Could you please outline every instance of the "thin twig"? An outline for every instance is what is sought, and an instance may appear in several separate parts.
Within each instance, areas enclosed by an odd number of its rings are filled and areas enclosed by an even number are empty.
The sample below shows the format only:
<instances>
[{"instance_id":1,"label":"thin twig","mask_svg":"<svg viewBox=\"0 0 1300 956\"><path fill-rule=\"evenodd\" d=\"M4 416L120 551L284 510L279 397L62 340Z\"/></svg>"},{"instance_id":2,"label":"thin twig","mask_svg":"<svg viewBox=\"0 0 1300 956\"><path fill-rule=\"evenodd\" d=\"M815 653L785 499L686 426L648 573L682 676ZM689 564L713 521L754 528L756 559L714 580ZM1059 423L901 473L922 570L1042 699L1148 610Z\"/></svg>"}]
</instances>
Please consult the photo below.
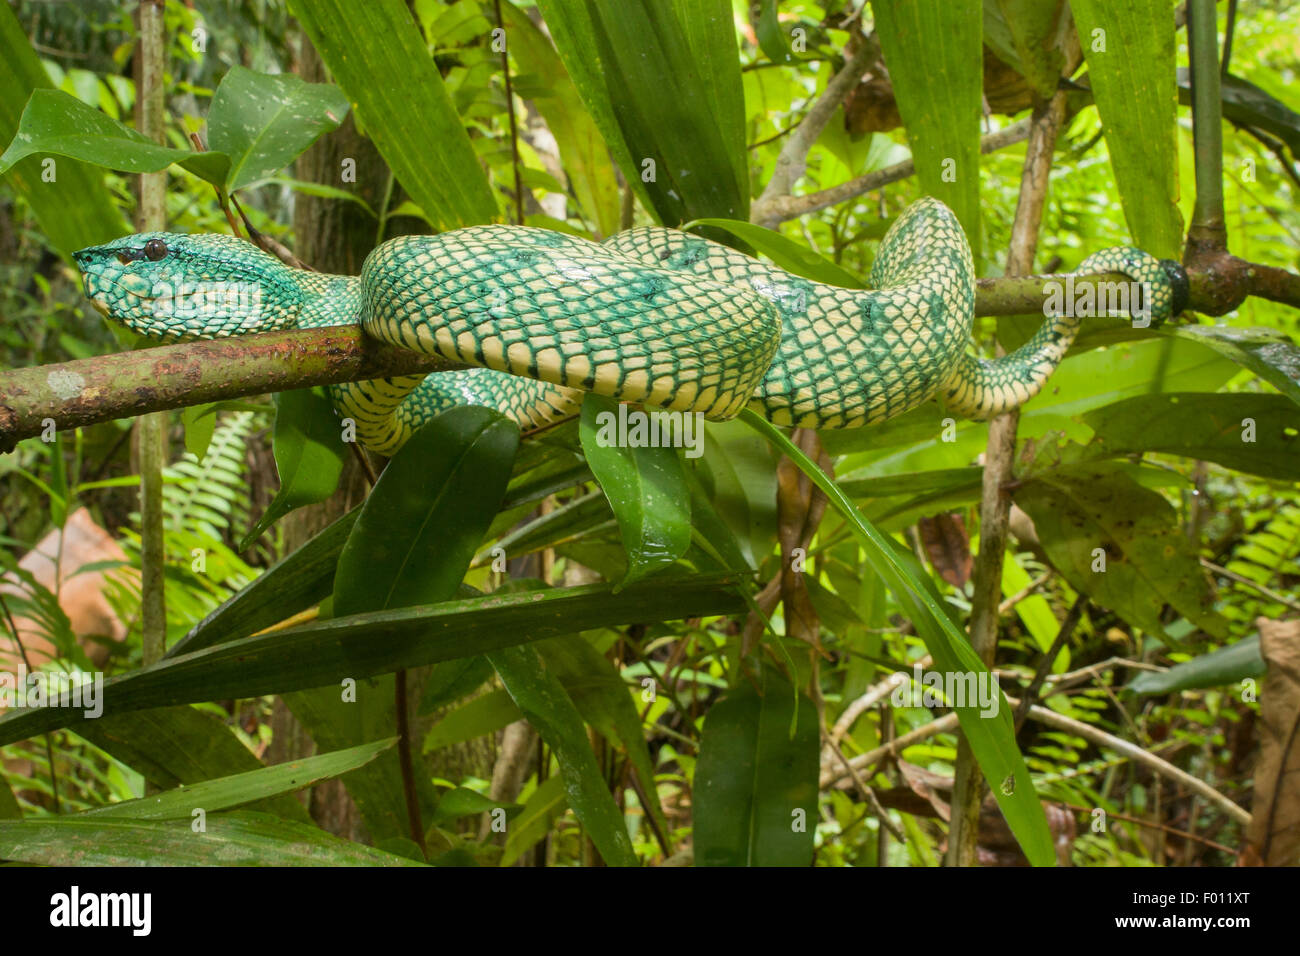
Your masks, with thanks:
<instances>
[{"instance_id":1,"label":"thin twig","mask_svg":"<svg viewBox=\"0 0 1300 956\"><path fill-rule=\"evenodd\" d=\"M901 843L907 843L906 836L897 827L889 816L887 811L880 803L874 791L851 764L838 747L832 745L828 734L823 729L823 740L845 768L879 820L882 826Z\"/></svg>"},{"instance_id":2,"label":"thin twig","mask_svg":"<svg viewBox=\"0 0 1300 956\"><path fill-rule=\"evenodd\" d=\"M909 178L915 174L914 160L909 159L880 170L864 174L839 185L804 195L778 195L763 197L756 201L751 212L751 221L772 228L782 222L816 212L892 183ZM1029 132L1029 121L1023 120L981 138L980 150L983 155L1027 139Z\"/></svg>"},{"instance_id":3,"label":"thin twig","mask_svg":"<svg viewBox=\"0 0 1300 956\"><path fill-rule=\"evenodd\" d=\"M516 212L516 224L524 224L524 195L521 176L521 168L518 144L518 131L512 91L512 82L508 59L507 44L503 42L500 57L503 74L510 130L515 188ZM505 33L500 0L494 0L497 25L504 37Z\"/></svg>"},{"instance_id":4,"label":"thin twig","mask_svg":"<svg viewBox=\"0 0 1300 956\"><path fill-rule=\"evenodd\" d=\"M1043 657L1033 677L1023 692L1023 699L1015 714L1014 724L1017 734L1027 718L1030 705L1037 699L1038 693L1046 679L1053 664L1062 649L1070 639L1090 600L1080 592L1072 604L1059 628L1058 634L1051 647Z\"/></svg>"},{"instance_id":5,"label":"thin twig","mask_svg":"<svg viewBox=\"0 0 1300 956\"><path fill-rule=\"evenodd\" d=\"M762 222L757 212L780 197L788 197L794 185L804 174L808 153L850 90L858 83L869 64L879 57L879 49L873 44L861 39L859 48L831 80L784 144L777 158L772 176L760 197L754 205L755 214L751 216L751 221Z\"/></svg>"},{"instance_id":6,"label":"thin twig","mask_svg":"<svg viewBox=\"0 0 1300 956\"><path fill-rule=\"evenodd\" d=\"M11 612L2 592L0 592L0 611L4 615L28 674L34 673L34 669ZM55 765L51 732L43 735L49 771L53 807L55 814L61 813L57 773Z\"/></svg>"},{"instance_id":7,"label":"thin twig","mask_svg":"<svg viewBox=\"0 0 1300 956\"><path fill-rule=\"evenodd\" d=\"M1224 576L1236 582L1252 589L1272 600L1296 610L1300 610L1300 603L1230 570L1214 563L1206 559L1202 558L1200 562L1202 566L1213 572Z\"/></svg>"},{"instance_id":8,"label":"thin twig","mask_svg":"<svg viewBox=\"0 0 1300 956\"><path fill-rule=\"evenodd\" d=\"M395 672L395 707L398 736L398 753L410 831L413 840L419 848L423 857L427 860L428 856L415 781L411 753L411 739L407 706L407 673L404 668Z\"/></svg>"},{"instance_id":9,"label":"thin twig","mask_svg":"<svg viewBox=\"0 0 1300 956\"><path fill-rule=\"evenodd\" d=\"M1117 737L1091 725L1062 715L1042 706L1034 705L1029 712L1030 718L1055 729L1075 734L1098 745L1115 751L1146 766L1165 778L1178 782L1220 808L1232 818L1243 825L1249 823L1250 813L1203 781L1135 744ZM1012 698L1007 699L1014 706L1020 702Z\"/></svg>"}]
</instances>

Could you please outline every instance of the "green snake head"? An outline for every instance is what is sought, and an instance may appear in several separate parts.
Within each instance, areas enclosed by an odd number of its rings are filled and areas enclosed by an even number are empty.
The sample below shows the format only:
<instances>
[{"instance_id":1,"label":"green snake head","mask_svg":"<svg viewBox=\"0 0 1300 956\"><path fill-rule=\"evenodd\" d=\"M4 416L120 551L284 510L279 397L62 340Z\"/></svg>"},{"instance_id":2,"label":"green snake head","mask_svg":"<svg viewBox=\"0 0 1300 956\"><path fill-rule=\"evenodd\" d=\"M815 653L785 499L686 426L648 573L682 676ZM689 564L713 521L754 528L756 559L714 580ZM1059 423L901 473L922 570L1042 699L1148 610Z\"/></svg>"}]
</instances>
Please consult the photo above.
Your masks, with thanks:
<instances>
[{"instance_id":1,"label":"green snake head","mask_svg":"<svg viewBox=\"0 0 1300 956\"><path fill-rule=\"evenodd\" d=\"M103 314L145 336L172 340L225 337L281 329L294 324L303 300L303 292L292 271L275 258L238 237L215 234L191 235L155 232L130 236L74 253L74 258L84 275L86 295Z\"/></svg>"}]
</instances>

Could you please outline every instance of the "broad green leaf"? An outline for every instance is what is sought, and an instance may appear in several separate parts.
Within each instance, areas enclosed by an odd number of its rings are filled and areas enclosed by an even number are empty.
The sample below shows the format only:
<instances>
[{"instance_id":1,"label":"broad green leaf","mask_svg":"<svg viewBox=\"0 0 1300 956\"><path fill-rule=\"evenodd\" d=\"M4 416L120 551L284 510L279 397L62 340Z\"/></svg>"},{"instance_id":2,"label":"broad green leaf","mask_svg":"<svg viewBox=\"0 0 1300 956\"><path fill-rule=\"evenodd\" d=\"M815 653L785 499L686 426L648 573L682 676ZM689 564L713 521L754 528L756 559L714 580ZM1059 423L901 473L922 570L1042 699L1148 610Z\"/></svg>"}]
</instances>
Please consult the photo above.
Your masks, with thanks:
<instances>
[{"instance_id":1,"label":"broad green leaf","mask_svg":"<svg viewBox=\"0 0 1300 956\"><path fill-rule=\"evenodd\" d=\"M820 741L819 722L815 705L801 692L796 699L788 682L771 668L764 669L762 694L745 680L707 711L692 793L695 866L808 866L812 863L818 807L818 784Z\"/></svg>"},{"instance_id":2,"label":"broad green leaf","mask_svg":"<svg viewBox=\"0 0 1300 956\"><path fill-rule=\"evenodd\" d=\"M794 274L823 283L846 288L863 288L864 284L853 275L813 250L768 228L746 222L717 218L702 218L683 225L688 230L697 226L716 227L729 232L772 260L776 265Z\"/></svg>"},{"instance_id":3,"label":"broad green leaf","mask_svg":"<svg viewBox=\"0 0 1300 956\"><path fill-rule=\"evenodd\" d=\"M537 786L526 802L522 813L513 821L508 829L506 844L500 865L504 867L511 866L527 851L548 835L553 822L566 808L565 780L561 775L554 775Z\"/></svg>"},{"instance_id":4,"label":"broad green leaf","mask_svg":"<svg viewBox=\"0 0 1300 956\"><path fill-rule=\"evenodd\" d=\"M539 5L566 69L627 180L661 222L671 226L702 215L747 220L749 195L743 134L744 115L731 6L724 0L631 0L613 5L591 0L540 0Z\"/></svg>"},{"instance_id":5,"label":"broad green leaf","mask_svg":"<svg viewBox=\"0 0 1300 956\"><path fill-rule=\"evenodd\" d=\"M426 734L423 742L422 751L426 753L493 733L522 718L522 713L505 690L495 690L470 699L444 715Z\"/></svg>"},{"instance_id":6,"label":"broad green leaf","mask_svg":"<svg viewBox=\"0 0 1300 956\"><path fill-rule=\"evenodd\" d=\"M101 171L72 159L57 162L54 171L56 178L52 183L44 177L41 157L30 156L7 168L3 178L31 208L44 234L56 249L66 255L87 246L99 244L128 233L129 227L104 184ZM49 89L52 85L43 64L32 48L12 8L6 4L0 7L0 59L6 66L0 73L0 143L10 143L18 133L22 108L34 91Z\"/></svg>"},{"instance_id":7,"label":"broad green leaf","mask_svg":"<svg viewBox=\"0 0 1300 956\"><path fill-rule=\"evenodd\" d=\"M987 674L987 669L972 649L965 635L944 608L928 575L920 573L913 557L906 561L899 548L868 522L835 483L776 427L747 408L739 417L794 462L823 493L861 543L868 565L881 577L916 628L932 657L937 671L953 673ZM1000 690L998 713L992 718L983 717L974 702L955 708L962 729L1011 830L1033 865L1053 865L1056 858L1045 815L1016 742L1010 708ZM1007 778L1014 778L1014 786L1006 787Z\"/></svg>"},{"instance_id":8,"label":"broad green leaf","mask_svg":"<svg viewBox=\"0 0 1300 956\"><path fill-rule=\"evenodd\" d=\"M585 109L575 87L549 38L512 3L504 2L501 7L508 31L508 50L523 73L538 77L547 94L535 96L533 102L555 139L579 205L588 219L593 221L599 238L612 235L620 229L620 193L615 171L597 126Z\"/></svg>"},{"instance_id":9,"label":"broad green leaf","mask_svg":"<svg viewBox=\"0 0 1300 956\"><path fill-rule=\"evenodd\" d=\"M745 207L733 214L710 210L695 215L723 215L743 220L747 218L749 177L744 94L733 6L728 0L671 0L678 21L683 28L693 67L698 72L709 115L714 117Z\"/></svg>"},{"instance_id":10,"label":"broad green leaf","mask_svg":"<svg viewBox=\"0 0 1300 956\"><path fill-rule=\"evenodd\" d=\"M984 0L984 27L987 34L1005 30L1014 56L1006 57L1000 43L994 50L1020 73L1034 92L1042 99L1048 99L1056 92L1064 60L1061 44L1068 34L1069 23L1064 0Z\"/></svg>"},{"instance_id":11,"label":"broad green leaf","mask_svg":"<svg viewBox=\"0 0 1300 956\"><path fill-rule=\"evenodd\" d=\"M431 669L416 713L426 715L463 697L478 688L491 677L493 672L490 664L482 655L436 664Z\"/></svg>"},{"instance_id":12,"label":"broad green leaf","mask_svg":"<svg viewBox=\"0 0 1300 956\"><path fill-rule=\"evenodd\" d=\"M621 741L648 801L647 809L663 833L669 832L659 799L654 772L641 719L626 682L607 658L580 635L567 635L539 643L537 649L550 673L555 675L571 698L585 722L609 738Z\"/></svg>"},{"instance_id":13,"label":"broad green leaf","mask_svg":"<svg viewBox=\"0 0 1300 956\"><path fill-rule=\"evenodd\" d=\"M626 412L616 401L588 393L582 404L580 431L584 453L617 518L628 558L628 571L622 582L624 586L673 563L685 553L690 544L691 517L689 492L676 448L626 447L619 444L619 419Z\"/></svg>"},{"instance_id":14,"label":"broad green leaf","mask_svg":"<svg viewBox=\"0 0 1300 956\"><path fill-rule=\"evenodd\" d=\"M309 0L291 0L290 8L335 79L351 101L364 128L412 200L437 231L499 220L497 201L444 84L443 79L404 0Z\"/></svg>"},{"instance_id":15,"label":"broad green leaf","mask_svg":"<svg viewBox=\"0 0 1300 956\"><path fill-rule=\"evenodd\" d=\"M495 544L508 555L517 557L550 547L555 547L578 536L606 526L612 526L614 522L609 502L602 492L596 491L571 500L549 512L529 521L501 537ZM480 555L477 564L484 564L489 551ZM511 523L518 522L516 517Z\"/></svg>"},{"instance_id":16,"label":"broad green leaf","mask_svg":"<svg viewBox=\"0 0 1300 956\"><path fill-rule=\"evenodd\" d=\"M497 802L473 790L463 787L457 787L440 794L437 810L432 822L437 825L448 823L465 816L476 815L498 809L505 810L507 820L516 817L522 810L523 806Z\"/></svg>"},{"instance_id":17,"label":"broad green leaf","mask_svg":"<svg viewBox=\"0 0 1300 956\"><path fill-rule=\"evenodd\" d=\"M229 192L281 171L323 134L337 128L345 118L349 107L348 100L338 88L330 84L308 83L291 74L264 75L234 64L226 74L214 95L207 119L209 148L230 157L230 168L223 187Z\"/></svg>"},{"instance_id":18,"label":"broad green leaf","mask_svg":"<svg viewBox=\"0 0 1300 956\"><path fill-rule=\"evenodd\" d=\"M200 808L209 813L225 810L296 791L356 768L372 760L395 743L395 737L351 748L292 761L239 774L205 781L137 799L95 808L79 815L83 817L116 817L140 820L191 819L194 809Z\"/></svg>"},{"instance_id":19,"label":"broad green leaf","mask_svg":"<svg viewBox=\"0 0 1300 956\"><path fill-rule=\"evenodd\" d=\"M6 171L19 161L36 154L54 154L113 169L134 173L155 172L176 163L215 185L221 186L229 169L229 156L215 152L198 152L159 145L140 133L62 91L39 89L33 92L23 112L15 138L0 159L0 172Z\"/></svg>"},{"instance_id":20,"label":"broad green leaf","mask_svg":"<svg viewBox=\"0 0 1300 956\"><path fill-rule=\"evenodd\" d=\"M40 818L15 822L0 822L0 857L17 862L49 866L302 866L416 866L414 861L332 836L314 825L292 822L248 810L209 815L203 832L193 832L190 820L156 821L74 816Z\"/></svg>"},{"instance_id":21,"label":"broad green leaf","mask_svg":"<svg viewBox=\"0 0 1300 956\"><path fill-rule=\"evenodd\" d=\"M1268 669L1260 653L1258 632L1232 644L1193 658L1160 672L1148 671L1140 672L1125 688L1140 695L1152 695L1172 693L1184 690L1224 686L1249 678L1261 678Z\"/></svg>"},{"instance_id":22,"label":"broad green leaf","mask_svg":"<svg viewBox=\"0 0 1300 956\"><path fill-rule=\"evenodd\" d=\"M512 647L489 652L488 656L506 688L526 718L553 752L560 767L568 803L608 866L638 866L621 812L615 803L595 758L581 716L556 676L544 668L535 649L528 647Z\"/></svg>"},{"instance_id":23,"label":"broad green leaf","mask_svg":"<svg viewBox=\"0 0 1300 956\"><path fill-rule=\"evenodd\" d=\"M1206 576L1179 525L1176 513L1161 494L1141 486L1118 463L1079 464L1046 472L1021 484L1014 492L1015 501L1032 517L1042 545L1055 567L1070 584L1138 628L1165 641L1168 637L1159 617L1166 603L1208 632L1223 637L1227 623L1211 610L1213 601Z\"/></svg>"},{"instance_id":24,"label":"broad green leaf","mask_svg":"<svg viewBox=\"0 0 1300 956\"><path fill-rule=\"evenodd\" d=\"M485 407L458 407L438 416L415 432L387 466L365 502L339 558L334 581L333 615L339 616L437 603L455 596L473 553L495 514L508 481L520 434L515 424ZM320 748L333 750L396 734L395 679L387 674L357 680L355 700L346 700L336 687L287 695L284 700ZM395 749L343 778L375 842L410 835L399 755ZM421 805L431 809L438 799L427 774L416 774L415 785Z\"/></svg>"},{"instance_id":25,"label":"broad green leaf","mask_svg":"<svg viewBox=\"0 0 1300 956\"><path fill-rule=\"evenodd\" d=\"M213 404L184 407L181 411L181 418L184 429L184 441L186 450L201 462L205 456L214 433L217 421Z\"/></svg>"},{"instance_id":26,"label":"broad green leaf","mask_svg":"<svg viewBox=\"0 0 1300 956\"><path fill-rule=\"evenodd\" d=\"M1219 326L1183 326L1163 331L1166 335L1199 343L1253 372L1296 404L1300 406L1300 348L1282 333L1266 329Z\"/></svg>"},{"instance_id":27,"label":"broad green leaf","mask_svg":"<svg viewBox=\"0 0 1300 956\"><path fill-rule=\"evenodd\" d=\"M151 784L165 790L213 779L260 770L263 766L228 726L210 715L188 706L174 706L129 713L107 713L101 718L82 722L77 728L77 734L141 774ZM254 807L288 819L309 822L310 818L303 806L291 797L273 797Z\"/></svg>"},{"instance_id":28,"label":"broad green leaf","mask_svg":"<svg viewBox=\"0 0 1300 956\"><path fill-rule=\"evenodd\" d=\"M21 808L7 783L0 777L0 820L17 820L22 818Z\"/></svg>"},{"instance_id":29,"label":"broad green leaf","mask_svg":"<svg viewBox=\"0 0 1300 956\"><path fill-rule=\"evenodd\" d=\"M755 30L761 51L774 63L782 64L791 62L794 58L791 52L789 40L780 25L776 0L760 0L758 8L758 19Z\"/></svg>"},{"instance_id":30,"label":"broad green leaf","mask_svg":"<svg viewBox=\"0 0 1300 956\"><path fill-rule=\"evenodd\" d=\"M922 190L946 203L956 214L979 259L980 239L979 178L979 124L982 106L982 4L976 0L914 0L902 4L891 0L872 0L875 25L913 155Z\"/></svg>"},{"instance_id":31,"label":"broad green leaf","mask_svg":"<svg viewBox=\"0 0 1300 956\"><path fill-rule=\"evenodd\" d=\"M342 550L361 509L357 508L341 517L263 573L205 617L180 641L167 650L164 657L173 658L251 634L279 623L296 614L317 604L332 594L334 576Z\"/></svg>"},{"instance_id":32,"label":"broad green leaf","mask_svg":"<svg viewBox=\"0 0 1300 956\"><path fill-rule=\"evenodd\" d=\"M707 489L716 511L732 530L750 566L758 568L773 549L777 536L777 496L776 467L779 461L768 445L739 423L706 423L706 455L696 462L696 472Z\"/></svg>"},{"instance_id":33,"label":"broad green leaf","mask_svg":"<svg viewBox=\"0 0 1300 956\"><path fill-rule=\"evenodd\" d=\"M1087 452L1114 457L1135 452L1155 452L1212 461L1232 469L1273 478L1300 481L1300 412L1289 398L1268 394L1211 394L1182 392L1138 397L1093 410L1083 416L1083 421L1097 433Z\"/></svg>"},{"instance_id":34,"label":"broad green leaf","mask_svg":"<svg viewBox=\"0 0 1300 956\"><path fill-rule=\"evenodd\" d=\"M322 387L278 393L275 397L277 412L271 440L281 486L272 502L240 544L238 550L244 551L278 520L294 509L326 500L335 492L342 471L346 448L332 403Z\"/></svg>"},{"instance_id":35,"label":"broad green leaf","mask_svg":"<svg viewBox=\"0 0 1300 956\"><path fill-rule=\"evenodd\" d=\"M502 500L519 440L518 428L501 414L480 406L465 406L446 411L419 429L392 459L366 501L340 557L335 582L334 612L337 616L435 603L454 597L474 552Z\"/></svg>"},{"instance_id":36,"label":"broad green leaf","mask_svg":"<svg viewBox=\"0 0 1300 956\"><path fill-rule=\"evenodd\" d=\"M671 588L655 581L634 585L615 595L608 584L479 597L401 610L370 613L325 620L231 641L164 661L103 682L104 713L117 714L173 704L227 698L242 698L333 685L345 677L361 678L479 654L491 650L600 627L739 613L747 607L736 590L743 578L729 575L694 575L674 580ZM81 722L80 712L54 708L36 708L0 715L0 745Z\"/></svg>"},{"instance_id":37,"label":"broad green leaf","mask_svg":"<svg viewBox=\"0 0 1300 956\"><path fill-rule=\"evenodd\" d=\"M1163 0L1146 0L1134 3L1116 3L1105 0L1070 0L1088 71L1088 78L1100 117L1120 198L1134 243L1159 258L1177 258L1182 242L1182 219L1178 208L1177 137L1176 32L1173 28L1174 6Z\"/></svg>"}]
</instances>

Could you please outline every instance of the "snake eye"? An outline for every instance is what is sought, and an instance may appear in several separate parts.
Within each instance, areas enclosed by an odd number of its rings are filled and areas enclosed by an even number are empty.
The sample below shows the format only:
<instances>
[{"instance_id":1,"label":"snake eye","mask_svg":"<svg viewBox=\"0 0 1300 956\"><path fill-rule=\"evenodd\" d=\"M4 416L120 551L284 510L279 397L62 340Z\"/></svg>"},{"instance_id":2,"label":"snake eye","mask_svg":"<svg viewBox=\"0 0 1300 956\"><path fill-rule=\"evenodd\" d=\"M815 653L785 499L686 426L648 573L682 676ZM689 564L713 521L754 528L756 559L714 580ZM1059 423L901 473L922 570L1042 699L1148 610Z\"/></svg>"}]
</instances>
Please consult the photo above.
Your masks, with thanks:
<instances>
[{"instance_id":1,"label":"snake eye","mask_svg":"<svg viewBox=\"0 0 1300 956\"><path fill-rule=\"evenodd\" d=\"M168 250L164 241L156 238L148 240L144 247L144 255L151 261L158 261L164 258L168 254Z\"/></svg>"}]
</instances>

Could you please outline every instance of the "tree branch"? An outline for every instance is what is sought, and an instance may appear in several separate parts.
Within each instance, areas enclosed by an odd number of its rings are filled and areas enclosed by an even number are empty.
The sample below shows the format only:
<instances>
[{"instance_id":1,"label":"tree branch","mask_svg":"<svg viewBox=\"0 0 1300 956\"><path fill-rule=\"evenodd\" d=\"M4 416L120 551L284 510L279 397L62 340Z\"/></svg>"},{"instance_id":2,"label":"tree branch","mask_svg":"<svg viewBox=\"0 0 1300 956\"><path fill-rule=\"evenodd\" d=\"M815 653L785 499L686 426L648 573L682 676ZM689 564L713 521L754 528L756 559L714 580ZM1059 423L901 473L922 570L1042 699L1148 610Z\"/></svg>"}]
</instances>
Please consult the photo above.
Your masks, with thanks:
<instances>
[{"instance_id":1,"label":"tree branch","mask_svg":"<svg viewBox=\"0 0 1300 956\"><path fill-rule=\"evenodd\" d=\"M184 343L31 368L0 371L0 453L11 451L18 441L41 434L50 419L60 431L150 412L318 385L460 369L462 364L383 344L366 336L357 325L255 334L232 339ZM1207 258L1208 268L1189 268L1190 296L1187 309L1220 316L1251 294L1300 308L1300 275L1244 261L1221 251ZM1064 283L1066 275L1038 275L978 280L975 313L983 317L1037 313L1043 311L1045 282ZM1072 278L1076 291L1093 282L1129 282L1125 275L1106 273Z\"/></svg>"},{"instance_id":2,"label":"tree branch","mask_svg":"<svg viewBox=\"0 0 1300 956\"><path fill-rule=\"evenodd\" d=\"M800 196L769 194L771 187L754 204L751 210L751 222L774 229L779 223L827 208L888 184L909 178L915 173L914 161L909 159L882 169L868 173L833 187ZM1024 140L1028 137L1030 124L1027 118L981 138L980 153L987 154Z\"/></svg>"},{"instance_id":3,"label":"tree branch","mask_svg":"<svg viewBox=\"0 0 1300 956\"><path fill-rule=\"evenodd\" d=\"M786 141L777 158L773 175L752 210L751 222L766 224L759 214L768 205L782 197L788 197L794 185L804 174L808 153L844 99L872 62L880 59L879 45L866 38L861 38L859 48L834 77Z\"/></svg>"},{"instance_id":4,"label":"tree branch","mask_svg":"<svg viewBox=\"0 0 1300 956\"><path fill-rule=\"evenodd\" d=\"M366 336L358 325L265 333L232 339L176 344L0 373L0 452L11 451L18 440L41 434L50 419L59 431L149 412L317 385L447 370L465 367L446 360L382 344Z\"/></svg>"}]
</instances>

